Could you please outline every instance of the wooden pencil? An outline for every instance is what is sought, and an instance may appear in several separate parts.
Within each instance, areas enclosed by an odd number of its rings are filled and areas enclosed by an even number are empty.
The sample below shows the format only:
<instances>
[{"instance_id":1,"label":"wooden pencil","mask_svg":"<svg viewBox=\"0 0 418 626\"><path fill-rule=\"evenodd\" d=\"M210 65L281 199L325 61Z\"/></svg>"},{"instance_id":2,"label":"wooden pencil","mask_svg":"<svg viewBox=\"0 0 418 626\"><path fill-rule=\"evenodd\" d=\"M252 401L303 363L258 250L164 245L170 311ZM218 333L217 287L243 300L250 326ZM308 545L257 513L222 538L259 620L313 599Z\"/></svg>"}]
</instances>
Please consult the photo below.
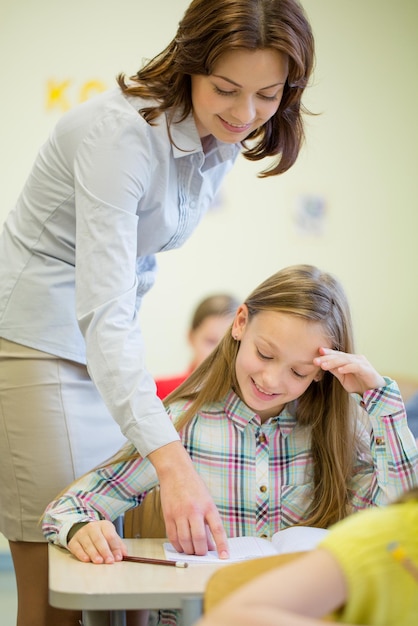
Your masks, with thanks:
<instances>
[{"instance_id":1,"label":"wooden pencil","mask_svg":"<svg viewBox=\"0 0 418 626\"><path fill-rule=\"evenodd\" d=\"M183 561L176 561L160 559L142 557L128 556L123 556L123 561L126 561L139 563L152 564L184 568L188 567L188 563Z\"/></svg>"}]
</instances>

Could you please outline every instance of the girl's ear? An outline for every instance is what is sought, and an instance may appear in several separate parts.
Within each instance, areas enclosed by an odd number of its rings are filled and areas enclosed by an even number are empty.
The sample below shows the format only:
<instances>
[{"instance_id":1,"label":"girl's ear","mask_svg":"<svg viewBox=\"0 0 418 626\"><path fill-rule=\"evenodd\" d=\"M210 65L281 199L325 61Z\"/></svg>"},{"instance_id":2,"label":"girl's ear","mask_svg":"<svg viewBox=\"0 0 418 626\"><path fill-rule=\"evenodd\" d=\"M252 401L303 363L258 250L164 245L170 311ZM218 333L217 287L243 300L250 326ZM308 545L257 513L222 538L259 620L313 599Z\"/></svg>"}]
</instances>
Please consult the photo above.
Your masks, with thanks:
<instances>
[{"instance_id":1,"label":"girl's ear","mask_svg":"<svg viewBox=\"0 0 418 626\"><path fill-rule=\"evenodd\" d=\"M248 310L247 305L243 304L238 307L232 326L232 336L235 341L240 341L243 335L246 326L248 321Z\"/></svg>"}]
</instances>

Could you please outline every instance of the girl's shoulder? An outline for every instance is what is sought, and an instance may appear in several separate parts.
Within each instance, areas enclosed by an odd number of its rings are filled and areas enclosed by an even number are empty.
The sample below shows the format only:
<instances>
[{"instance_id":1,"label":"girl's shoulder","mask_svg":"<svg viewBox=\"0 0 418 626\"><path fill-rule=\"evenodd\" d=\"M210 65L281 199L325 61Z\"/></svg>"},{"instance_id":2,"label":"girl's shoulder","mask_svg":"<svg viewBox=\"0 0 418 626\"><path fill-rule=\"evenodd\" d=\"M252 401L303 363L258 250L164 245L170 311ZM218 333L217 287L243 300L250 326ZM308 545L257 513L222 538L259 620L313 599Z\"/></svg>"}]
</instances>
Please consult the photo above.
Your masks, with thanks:
<instances>
[{"instance_id":1,"label":"girl's shoulder","mask_svg":"<svg viewBox=\"0 0 418 626\"><path fill-rule=\"evenodd\" d=\"M174 423L190 406L193 400L187 399L180 399L170 403L166 408L168 414Z\"/></svg>"},{"instance_id":2,"label":"girl's shoulder","mask_svg":"<svg viewBox=\"0 0 418 626\"><path fill-rule=\"evenodd\" d=\"M207 416L224 415L227 411L225 400L220 400L222 401L210 402L205 404L200 407L195 417L196 418ZM181 399L170 403L167 408L167 412L174 423L182 417L183 417L185 412L189 409L193 401L192 399Z\"/></svg>"}]
</instances>

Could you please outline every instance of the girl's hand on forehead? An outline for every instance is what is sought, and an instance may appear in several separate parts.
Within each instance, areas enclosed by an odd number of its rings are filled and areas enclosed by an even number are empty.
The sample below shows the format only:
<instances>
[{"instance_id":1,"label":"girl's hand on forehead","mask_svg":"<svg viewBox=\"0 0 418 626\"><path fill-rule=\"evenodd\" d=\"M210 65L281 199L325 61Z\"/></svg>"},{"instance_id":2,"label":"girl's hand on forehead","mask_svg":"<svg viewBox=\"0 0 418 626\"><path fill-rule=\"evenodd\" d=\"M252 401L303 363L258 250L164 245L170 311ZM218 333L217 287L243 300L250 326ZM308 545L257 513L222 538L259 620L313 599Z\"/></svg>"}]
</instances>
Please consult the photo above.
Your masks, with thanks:
<instances>
[{"instance_id":1,"label":"girl's hand on forehead","mask_svg":"<svg viewBox=\"0 0 418 626\"><path fill-rule=\"evenodd\" d=\"M368 390L381 387L386 384L384 379L374 368L370 363L365 356L346 353L326 348L320 348L319 352L321 356L315 358L313 363L325 371L329 371L337 378L348 393L357 393L362 395Z\"/></svg>"}]
</instances>

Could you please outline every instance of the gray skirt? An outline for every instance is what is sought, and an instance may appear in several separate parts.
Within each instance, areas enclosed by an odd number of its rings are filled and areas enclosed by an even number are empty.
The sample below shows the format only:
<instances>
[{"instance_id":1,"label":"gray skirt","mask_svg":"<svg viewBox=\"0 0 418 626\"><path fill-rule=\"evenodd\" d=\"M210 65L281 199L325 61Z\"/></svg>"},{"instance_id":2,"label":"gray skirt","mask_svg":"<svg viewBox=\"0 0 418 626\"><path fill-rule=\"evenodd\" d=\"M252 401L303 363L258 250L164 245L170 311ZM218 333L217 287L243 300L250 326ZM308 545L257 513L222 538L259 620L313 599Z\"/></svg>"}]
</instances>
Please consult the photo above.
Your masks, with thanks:
<instances>
[{"instance_id":1,"label":"gray skirt","mask_svg":"<svg viewBox=\"0 0 418 626\"><path fill-rule=\"evenodd\" d=\"M123 446L126 440L110 414L88 374L85 366L30 348L0 338L0 530L8 540L36 542L45 540L39 523L45 507L62 490L75 479L106 460Z\"/></svg>"}]
</instances>

